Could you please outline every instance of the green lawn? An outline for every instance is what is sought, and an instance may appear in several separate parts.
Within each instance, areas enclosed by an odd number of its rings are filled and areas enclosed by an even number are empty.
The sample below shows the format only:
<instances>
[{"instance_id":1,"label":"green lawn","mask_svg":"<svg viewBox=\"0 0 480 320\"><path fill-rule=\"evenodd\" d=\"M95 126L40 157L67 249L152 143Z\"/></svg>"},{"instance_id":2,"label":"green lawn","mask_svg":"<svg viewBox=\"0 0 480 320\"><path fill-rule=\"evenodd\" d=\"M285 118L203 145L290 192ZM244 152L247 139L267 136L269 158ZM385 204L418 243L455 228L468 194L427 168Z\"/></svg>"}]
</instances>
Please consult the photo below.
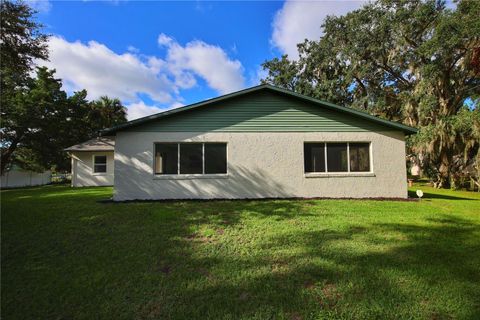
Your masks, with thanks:
<instances>
[{"instance_id":1,"label":"green lawn","mask_svg":"<svg viewBox=\"0 0 480 320\"><path fill-rule=\"evenodd\" d=\"M72 189L63 185L1 192L1 303L3 319L320 319L480 319L480 193L440 191L422 186L426 198L419 202L343 200L172 202L114 204L97 202L111 196L112 188Z\"/></svg>"}]
</instances>

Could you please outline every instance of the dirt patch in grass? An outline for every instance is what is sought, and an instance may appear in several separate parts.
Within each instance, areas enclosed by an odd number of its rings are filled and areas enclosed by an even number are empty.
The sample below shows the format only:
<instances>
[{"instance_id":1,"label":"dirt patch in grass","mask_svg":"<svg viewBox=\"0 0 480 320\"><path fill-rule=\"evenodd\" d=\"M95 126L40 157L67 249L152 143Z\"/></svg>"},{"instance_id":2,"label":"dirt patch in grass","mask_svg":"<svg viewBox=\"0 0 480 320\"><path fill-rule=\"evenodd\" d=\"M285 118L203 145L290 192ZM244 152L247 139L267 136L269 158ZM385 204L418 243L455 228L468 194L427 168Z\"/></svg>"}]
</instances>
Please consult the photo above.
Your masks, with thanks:
<instances>
[{"instance_id":1,"label":"dirt patch in grass","mask_svg":"<svg viewBox=\"0 0 480 320\"><path fill-rule=\"evenodd\" d=\"M455 319L452 316L439 313L440 312L434 312L430 315L430 319L433 320L448 320Z\"/></svg>"},{"instance_id":2,"label":"dirt patch in grass","mask_svg":"<svg viewBox=\"0 0 480 320\"><path fill-rule=\"evenodd\" d=\"M197 238L198 236L199 235L195 232L191 234L190 234L185 237L186 240L193 240Z\"/></svg>"},{"instance_id":3,"label":"dirt patch in grass","mask_svg":"<svg viewBox=\"0 0 480 320\"><path fill-rule=\"evenodd\" d=\"M275 260L272 262L271 269L273 273L284 273L288 271L289 269L289 265L288 261L279 259L280 260Z\"/></svg>"},{"instance_id":4,"label":"dirt patch in grass","mask_svg":"<svg viewBox=\"0 0 480 320\"><path fill-rule=\"evenodd\" d=\"M213 274L210 271L205 268L200 267L195 269L195 272L205 277L210 280L214 280L215 278Z\"/></svg>"},{"instance_id":5,"label":"dirt patch in grass","mask_svg":"<svg viewBox=\"0 0 480 320\"><path fill-rule=\"evenodd\" d=\"M241 301L245 301L251 296L246 292L242 292L244 293L241 293L238 299Z\"/></svg>"},{"instance_id":6,"label":"dirt patch in grass","mask_svg":"<svg viewBox=\"0 0 480 320\"><path fill-rule=\"evenodd\" d=\"M327 283L321 288L322 295L318 300L322 307L326 309L330 309L334 308L341 299L341 296L335 284Z\"/></svg>"},{"instance_id":7,"label":"dirt patch in grass","mask_svg":"<svg viewBox=\"0 0 480 320\"><path fill-rule=\"evenodd\" d=\"M316 287L314 282L310 280L306 280L308 281L305 281L303 287L306 289L312 290L313 289Z\"/></svg>"},{"instance_id":8,"label":"dirt patch in grass","mask_svg":"<svg viewBox=\"0 0 480 320\"><path fill-rule=\"evenodd\" d=\"M345 200L362 201L366 200L383 201L419 201L419 198L407 198L385 197L375 197L359 198L339 197L336 198L326 197L266 197L264 198L241 198L235 199L227 198L205 199L197 199L193 198L189 199L181 199L182 203L200 203L231 202L257 202L282 201L303 201L326 200ZM114 201L112 197L107 199L103 199L97 200L97 203L108 204L115 203L113 204L136 203L154 203L177 204L179 200L175 199L140 199L134 200Z\"/></svg>"},{"instance_id":9,"label":"dirt patch in grass","mask_svg":"<svg viewBox=\"0 0 480 320\"><path fill-rule=\"evenodd\" d=\"M162 259L161 259L157 262L156 269L156 270L167 275L171 273L173 270L172 266L166 261Z\"/></svg>"},{"instance_id":10,"label":"dirt patch in grass","mask_svg":"<svg viewBox=\"0 0 480 320\"><path fill-rule=\"evenodd\" d=\"M292 320L302 320L303 318L300 314L296 312L293 312L289 314L289 319Z\"/></svg>"},{"instance_id":11,"label":"dirt patch in grass","mask_svg":"<svg viewBox=\"0 0 480 320\"><path fill-rule=\"evenodd\" d=\"M214 242L214 240L213 238L204 236L196 232L186 236L185 239L188 241L195 241L205 243L209 243Z\"/></svg>"},{"instance_id":12,"label":"dirt patch in grass","mask_svg":"<svg viewBox=\"0 0 480 320\"><path fill-rule=\"evenodd\" d=\"M160 301L151 301L145 305L141 308L139 313L140 319L158 319L160 315L161 316L163 309L161 305Z\"/></svg>"},{"instance_id":13,"label":"dirt patch in grass","mask_svg":"<svg viewBox=\"0 0 480 320\"><path fill-rule=\"evenodd\" d=\"M166 265L161 267L160 266L159 271L165 274L169 274L172 270L172 267L170 266Z\"/></svg>"}]
</instances>

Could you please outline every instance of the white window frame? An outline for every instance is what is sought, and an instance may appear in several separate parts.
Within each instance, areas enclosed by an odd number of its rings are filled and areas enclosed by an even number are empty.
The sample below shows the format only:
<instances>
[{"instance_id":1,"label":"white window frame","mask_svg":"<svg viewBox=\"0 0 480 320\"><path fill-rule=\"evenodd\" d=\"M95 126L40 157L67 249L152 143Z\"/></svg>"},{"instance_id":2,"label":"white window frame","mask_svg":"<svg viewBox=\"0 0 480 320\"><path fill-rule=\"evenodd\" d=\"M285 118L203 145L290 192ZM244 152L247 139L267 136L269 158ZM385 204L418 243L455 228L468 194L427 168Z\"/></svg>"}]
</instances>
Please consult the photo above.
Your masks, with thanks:
<instances>
[{"instance_id":1,"label":"white window frame","mask_svg":"<svg viewBox=\"0 0 480 320\"><path fill-rule=\"evenodd\" d=\"M95 175L106 175L108 172L108 156L105 154L96 154L92 155L92 174ZM101 157L104 156L106 157L105 168L105 172L95 172L96 161L96 157ZM102 165L104 164L100 164L98 165Z\"/></svg>"},{"instance_id":2,"label":"white window frame","mask_svg":"<svg viewBox=\"0 0 480 320\"><path fill-rule=\"evenodd\" d=\"M157 141L153 143L152 171L154 180L176 180L193 179L197 179L228 178L229 168L229 161L228 142L222 141L185 141L181 142L171 141ZM180 174L180 144L202 144L202 173L196 174ZM156 158L155 149L156 151L155 144L177 144L177 174L157 174L155 166L155 156ZM217 143L226 144L226 173L205 174L205 144L214 144Z\"/></svg>"},{"instance_id":3,"label":"white window frame","mask_svg":"<svg viewBox=\"0 0 480 320\"><path fill-rule=\"evenodd\" d=\"M373 165L373 143L370 141L355 141L350 140L346 141L304 141L303 145L313 143L324 143L325 171L323 172L305 172L305 167L303 167L304 176L307 178L324 177L359 176L375 176ZM330 144L337 143L343 143L347 144L347 171L343 172L329 172L328 169L327 146L330 142ZM369 147L369 171L360 172L356 171L351 172L350 165L350 143L368 143ZM303 151L303 159L305 159L305 154Z\"/></svg>"}]
</instances>

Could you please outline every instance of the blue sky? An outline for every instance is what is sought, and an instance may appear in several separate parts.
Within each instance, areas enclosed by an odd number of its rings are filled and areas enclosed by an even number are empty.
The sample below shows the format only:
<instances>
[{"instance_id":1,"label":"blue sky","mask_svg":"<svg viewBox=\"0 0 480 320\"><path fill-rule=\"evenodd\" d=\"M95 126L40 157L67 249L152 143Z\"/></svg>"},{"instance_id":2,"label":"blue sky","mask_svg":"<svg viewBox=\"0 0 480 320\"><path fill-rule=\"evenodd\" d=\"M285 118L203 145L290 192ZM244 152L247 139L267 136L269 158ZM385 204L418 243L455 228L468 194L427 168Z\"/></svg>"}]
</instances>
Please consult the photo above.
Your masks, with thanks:
<instances>
[{"instance_id":1,"label":"blue sky","mask_svg":"<svg viewBox=\"0 0 480 320\"><path fill-rule=\"evenodd\" d=\"M220 2L188 1L169 2L151 1L55 1L30 0L30 4L39 10L37 19L45 25L45 31L53 36L49 40L50 62L42 63L57 70L57 76L63 80L65 90L70 92L86 88L91 99L104 95L119 97L128 109L128 118L132 119L210 98L258 84L262 74L260 63L286 53L296 58L296 44L306 38L319 38L322 33L320 25L327 14L342 14L360 7L365 1L248 1L244 2L224 1Z\"/></svg>"}]
</instances>

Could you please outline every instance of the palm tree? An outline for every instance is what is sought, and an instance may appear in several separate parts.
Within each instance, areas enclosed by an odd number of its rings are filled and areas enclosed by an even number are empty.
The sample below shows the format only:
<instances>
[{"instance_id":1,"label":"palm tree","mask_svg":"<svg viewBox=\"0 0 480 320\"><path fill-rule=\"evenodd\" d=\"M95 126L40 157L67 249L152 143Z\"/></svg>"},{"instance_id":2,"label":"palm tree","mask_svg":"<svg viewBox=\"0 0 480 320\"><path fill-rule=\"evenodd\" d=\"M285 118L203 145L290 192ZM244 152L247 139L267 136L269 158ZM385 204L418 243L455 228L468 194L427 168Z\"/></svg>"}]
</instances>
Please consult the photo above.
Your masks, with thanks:
<instances>
[{"instance_id":1,"label":"palm tree","mask_svg":"<svg viewBox=\"0 0 480 320\"><path fill-rule=\"evenodd\" d=\"M107 96L102 96L97 100L93 102L90 115L90 119L92 123L95 123L97 128L103 129L118 125L127 121L126 118L127 113L126 109L122 104L120 100L116 98L110 98Z\"/></svg>"}]
</instances>

